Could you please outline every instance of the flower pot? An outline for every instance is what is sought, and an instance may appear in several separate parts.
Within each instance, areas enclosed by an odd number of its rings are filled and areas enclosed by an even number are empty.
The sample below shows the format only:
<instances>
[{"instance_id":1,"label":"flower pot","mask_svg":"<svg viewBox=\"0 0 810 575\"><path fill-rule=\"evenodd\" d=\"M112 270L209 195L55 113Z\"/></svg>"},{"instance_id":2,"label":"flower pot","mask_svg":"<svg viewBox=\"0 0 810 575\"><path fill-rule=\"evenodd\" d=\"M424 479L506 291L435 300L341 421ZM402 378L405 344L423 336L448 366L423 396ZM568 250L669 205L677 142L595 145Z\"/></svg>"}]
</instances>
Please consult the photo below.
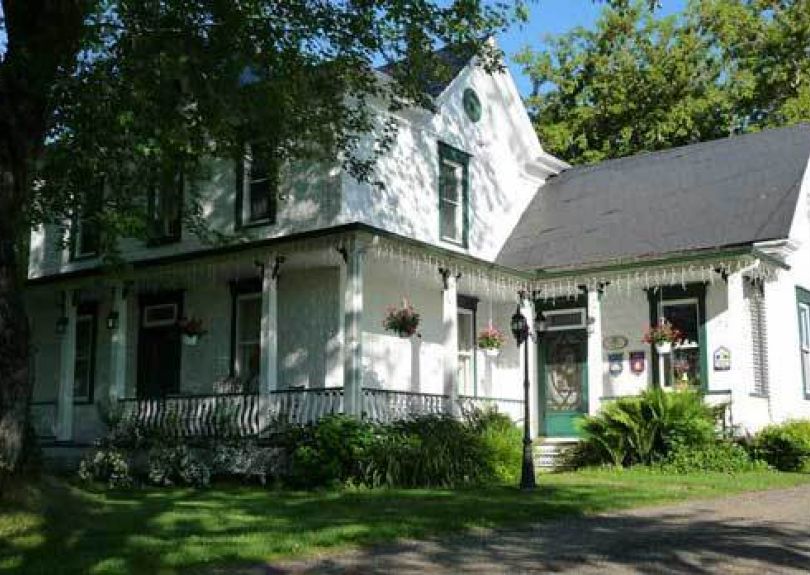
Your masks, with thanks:
<instances>
[{"instance_id":1,"label":"flower pot","mask_svg":"<svg viewBox=\"0 0 810 575\"><path fill-rule=\"evenodd\" d=\"M192 335L182 334L182 340L183 344L187 346L197 346L199 339L199 335Z\"/></svg>"},{"instance_id":2,"label":"flower pot","mask_svg":"<svg viewBox=\"0 0 810 575\"><path fill-rule=\"evenodd\" d=\"M495 358L496 356L497 358L500 353L500 349L498 348L485 348L484 351L487 357Z\"/></svg>"},{"instance_id":3,"label":"flower pot","mask_svg":"<svg viewBox=\"0 0 810 575\"><path fill-rule=\"evenodd\" d=\"M667 354L671 353L672 347L672 343L667 341L664 342L656 343L655 347L658 354Z\"/></svg>"}]
</instances>

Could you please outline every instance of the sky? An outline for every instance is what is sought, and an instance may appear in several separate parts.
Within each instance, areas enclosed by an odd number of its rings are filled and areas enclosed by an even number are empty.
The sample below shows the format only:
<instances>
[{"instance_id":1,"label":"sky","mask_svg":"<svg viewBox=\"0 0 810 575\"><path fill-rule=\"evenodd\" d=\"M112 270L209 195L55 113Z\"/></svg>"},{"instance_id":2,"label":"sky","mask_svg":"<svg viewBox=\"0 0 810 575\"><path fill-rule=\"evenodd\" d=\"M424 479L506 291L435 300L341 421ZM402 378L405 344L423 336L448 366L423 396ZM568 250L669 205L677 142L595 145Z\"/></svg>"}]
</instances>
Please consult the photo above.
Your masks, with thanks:
<instances>
[{"instance_id":1,"label":"sky","mask_svg":"<svg viewBox=\"0 0 810 575\"><path fill-rule=\"evenodd\" d=\"M522 25L515 25L506 32L497 36L498 43L505 53L509 67L522 94L529 95L531 88L531 82L513 62L513 56L527 45L537 49L543 45L543 39L550 34L561 34L579 26L587 28L593 27L601 11L604 7L604 3L590 0L535 0L529 3L530 13L529 21ZM661 6L655 13L661 17L683 10L686 0L662 0Z\"/></svg>"},{"instance_id":2,"label":"sky","mask_svg":"<svg viewBox=\"0 0 810 575\"><path fill-rule=\"evenodd\" d=\"M529 4L530 16L529 21L521 25L515 25L506 32L498 36L499 45L505 52L510 69L522 94L527 95L531 92L531 81L524 75L520 67L514 64L513 56L527 45L536 49L542 46L544 38L550 34L561 34L579 26L592 28L605 4L591 0L530 0ZM663 16L682 10L686 0L662 0L657 14ZM4 32L0 28L0 53L2 53L5 42ZM0 18L2 18L2 10L0 6Z\"/></svg>"}]
</instances>

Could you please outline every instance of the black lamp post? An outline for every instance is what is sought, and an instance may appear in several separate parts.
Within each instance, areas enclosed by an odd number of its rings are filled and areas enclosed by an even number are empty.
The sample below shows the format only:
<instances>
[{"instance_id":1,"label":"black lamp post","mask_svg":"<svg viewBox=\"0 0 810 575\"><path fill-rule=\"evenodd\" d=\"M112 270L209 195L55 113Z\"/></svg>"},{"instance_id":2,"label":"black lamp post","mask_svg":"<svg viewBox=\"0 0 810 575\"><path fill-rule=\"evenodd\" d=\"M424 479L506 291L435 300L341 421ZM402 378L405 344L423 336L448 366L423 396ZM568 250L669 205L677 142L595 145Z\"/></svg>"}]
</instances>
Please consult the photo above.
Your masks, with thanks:
<instances>
[{"instance_id":1,"label":"black lamp post","mask_svg":"<svg viewBox=\"0 0 810 575\"><path fill-rule=\"evenodd\" d=\"M530 430L529 387L529 335L530 329L526 317L522 314L519 305L511 319L511 330L518 346L524 345L524 431L522 465L520 488L524 490L532 490L536 487Z\"/></svg>"}]
</instances>

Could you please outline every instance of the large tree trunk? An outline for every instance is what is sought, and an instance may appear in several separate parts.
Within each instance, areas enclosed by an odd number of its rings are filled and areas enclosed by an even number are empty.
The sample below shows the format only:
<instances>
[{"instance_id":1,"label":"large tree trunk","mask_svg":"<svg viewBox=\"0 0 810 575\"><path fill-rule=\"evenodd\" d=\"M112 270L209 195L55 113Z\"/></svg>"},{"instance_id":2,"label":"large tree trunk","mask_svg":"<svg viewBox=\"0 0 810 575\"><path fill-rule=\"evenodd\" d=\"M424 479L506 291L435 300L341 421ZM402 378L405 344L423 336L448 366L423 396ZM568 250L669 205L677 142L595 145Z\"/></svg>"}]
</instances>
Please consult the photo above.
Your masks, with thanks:
<instances>
[{"instance_id":1,"label":"large tree trunk","mask_svg":"<svg viewBox=\"0 0 810 575\"><path fill-rule=\"evenodd\" d=\"M13 232L8 228L9 218L0 216L0 468L15 470L23 457L29 405L32 390L30 385L28 348L29 336L28 324L22 298L20 273ZM0 213L7 214L0 201Z\"/></svg>"},{"instance_id":2,"label":"large tree trunk","mask_svg":"<svg viewBox=\"0 0 810 575\"><path fill-rule=\"evenodd\" d=\"M7 43L5 55L0 53L0 467L16 472L23 458L32 384L28 371L29 333L23 298L24 269L27 262L27 254L20 253L21 239L29 232L29 214L34 193L31 188L31 171L40 157L55 105L56 83L67 76L73 68L82 35L84 18L92 4L91 0L1 0Z\"/></svg>"}]
</instances>

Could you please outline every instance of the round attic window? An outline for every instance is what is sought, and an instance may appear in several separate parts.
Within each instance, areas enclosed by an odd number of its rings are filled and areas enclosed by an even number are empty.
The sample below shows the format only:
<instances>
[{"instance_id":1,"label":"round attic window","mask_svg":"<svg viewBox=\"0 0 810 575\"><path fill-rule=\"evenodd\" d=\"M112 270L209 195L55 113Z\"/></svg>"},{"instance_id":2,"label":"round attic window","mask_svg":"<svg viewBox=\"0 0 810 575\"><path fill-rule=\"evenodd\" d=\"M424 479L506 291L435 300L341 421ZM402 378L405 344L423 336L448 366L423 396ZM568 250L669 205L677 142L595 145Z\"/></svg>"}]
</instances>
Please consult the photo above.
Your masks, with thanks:
<instances>
[{"instance_id":1,"label":"round attic window","mask_svg":"<svg viewBox=\"0 0 810 575\"><path fill-rule=\"evenodd\" d=\"M479 98L476 92L471 88L466 88L463 93L463 103L464 111L471 121L476 122L480 120L482 112L482 106Z\"/></svg>"}]
</instances>

